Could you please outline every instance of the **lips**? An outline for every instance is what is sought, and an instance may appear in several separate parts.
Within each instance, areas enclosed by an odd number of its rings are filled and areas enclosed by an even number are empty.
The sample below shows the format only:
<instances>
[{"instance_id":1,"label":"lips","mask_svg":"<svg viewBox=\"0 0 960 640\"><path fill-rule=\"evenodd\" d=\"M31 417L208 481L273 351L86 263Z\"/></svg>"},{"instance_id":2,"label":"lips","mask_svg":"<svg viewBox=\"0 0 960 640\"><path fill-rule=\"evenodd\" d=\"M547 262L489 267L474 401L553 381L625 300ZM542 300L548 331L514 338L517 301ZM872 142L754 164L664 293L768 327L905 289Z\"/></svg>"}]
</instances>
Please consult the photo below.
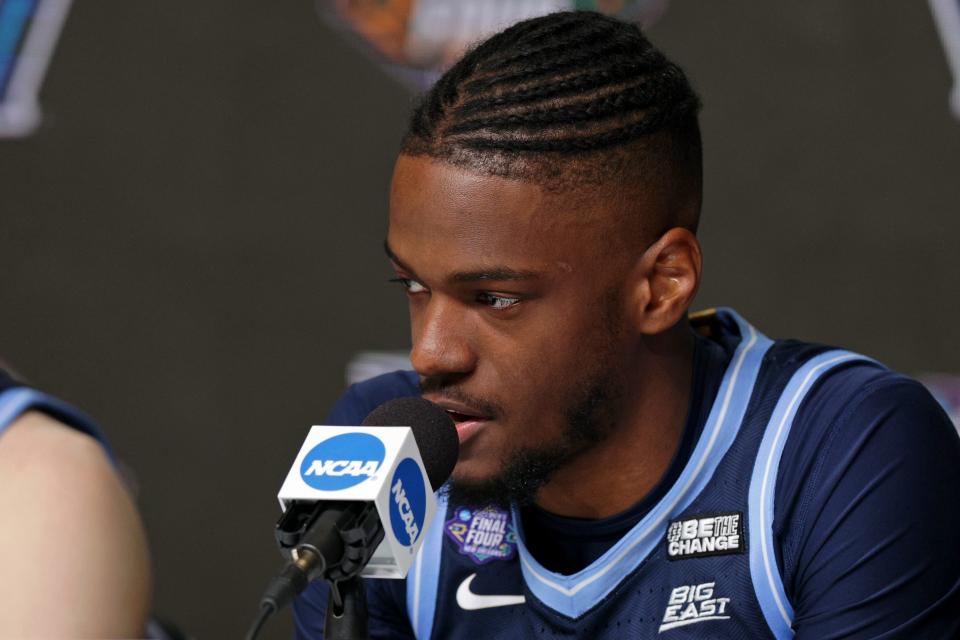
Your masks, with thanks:
<instances>
[{"instance_id":1,"label":"lips","mask_svg":"<svg viewBox=\"0 0 960 640\"><path fill-rule=\"evenodd\" d=\"M445 399L436 399L426 398L444 409L455 423L459 439L461 444L471 437L490 421L491 417L484 414L479 410L464 403Z\"/></svg>"},{"instance_id":2,"label":"lips","mask_svg":"<svg viewBox=\"0 0 960 640\"><path fill-rule=\"evenodd\" d=\"M448 415L457 423L462 422L485 419L480 416L464 413L457 411L451 410L447 410Z\"/></svg>"}]
</instances>

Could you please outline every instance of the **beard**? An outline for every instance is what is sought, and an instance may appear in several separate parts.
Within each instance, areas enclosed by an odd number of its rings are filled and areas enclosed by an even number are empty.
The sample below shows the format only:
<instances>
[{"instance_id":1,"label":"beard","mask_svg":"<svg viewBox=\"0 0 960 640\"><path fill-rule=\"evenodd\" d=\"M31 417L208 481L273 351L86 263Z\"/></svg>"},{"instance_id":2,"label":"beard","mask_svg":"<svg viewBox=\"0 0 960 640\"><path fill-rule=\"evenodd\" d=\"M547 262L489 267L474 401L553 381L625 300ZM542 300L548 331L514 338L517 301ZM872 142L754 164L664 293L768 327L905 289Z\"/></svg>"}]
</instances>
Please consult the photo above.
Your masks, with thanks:
<instances>
[{"instance_id":1,"label":"beard","mask_svg":"<svg viewBox=\"0 0 960 640\"><path fill-rule=\"evenodd\" d=\"M530 447L515 451L508 456L501 471L493 477L482 480L458 479L455 473L445 487L448 500L455 505L483 507L489 505L508 509L511 504L522 506L533 503L539 489L550 480L553 474L581 454L607 438L614 431L616 410L623 395L623 384L619 382L609 366L582 386L585 390L564 412L565 425L560 437L539 447Z\"/></svg>"}]
</instances>

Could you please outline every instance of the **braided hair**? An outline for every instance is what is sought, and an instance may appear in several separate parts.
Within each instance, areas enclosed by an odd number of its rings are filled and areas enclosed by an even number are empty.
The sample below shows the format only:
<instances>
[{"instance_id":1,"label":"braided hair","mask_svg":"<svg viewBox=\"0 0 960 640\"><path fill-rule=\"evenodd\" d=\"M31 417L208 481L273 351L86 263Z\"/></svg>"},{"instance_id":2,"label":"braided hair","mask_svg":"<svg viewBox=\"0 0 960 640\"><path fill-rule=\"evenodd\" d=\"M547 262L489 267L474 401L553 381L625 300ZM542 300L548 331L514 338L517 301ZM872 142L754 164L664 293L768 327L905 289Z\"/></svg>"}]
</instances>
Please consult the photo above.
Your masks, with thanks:
<instances>
[{"instance_id":1,"label":"braided hair","mask_svg":"<svg viewBox=\"0 0 960 640\"><path fill-rule=\"evenodd\" d=\"M696 191L696 210L699 206L702 156L697 113L701 104L681 69L654 48L637 27L593 12L558 12L518 23L475 46L437 81L413 113L401 152L410 155L425 155L493 174L545 182L622 179L624 166L644 162L647 175L669 171L668 183Z\"/></svg>"}]
</instances>

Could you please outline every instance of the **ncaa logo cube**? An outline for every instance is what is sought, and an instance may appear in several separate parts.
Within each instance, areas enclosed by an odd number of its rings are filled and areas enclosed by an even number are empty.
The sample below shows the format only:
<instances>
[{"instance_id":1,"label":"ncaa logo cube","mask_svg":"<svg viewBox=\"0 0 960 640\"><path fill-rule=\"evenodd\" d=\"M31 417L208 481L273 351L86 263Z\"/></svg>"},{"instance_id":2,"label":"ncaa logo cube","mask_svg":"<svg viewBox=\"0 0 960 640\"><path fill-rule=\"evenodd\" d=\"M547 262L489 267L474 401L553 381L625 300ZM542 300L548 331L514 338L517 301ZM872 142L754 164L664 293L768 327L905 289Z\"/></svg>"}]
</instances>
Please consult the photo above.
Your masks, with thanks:
<instances>
[{"instance_id":1,"label":"ncaa logo cube","mask_svg":"<svg viewBox=\"0 0 960 640\"><path fill-rule=\"evenodd\" d=\"M365 433L348 433L335 436L321 442L312 448L305 457L300 468L301 477L306 484L318 490L331 491L341 490L357 485L371 477L383 462L386 452L384 444L375 436Z\"/></svg>"},{"instance_id":2,"label":"ncaa logo cube","mask_svg":"<svg viewBox=\"0 0 960 640\"><path fill-rule=\"evenodd\" d=\"M390 489L390 517L391 525L395 538L404 546L412 547L422 532L426 509L426 496L425 481L418 464L411 458L406 458L398 464L391 480Z\"/></svg>"}]
</instances>

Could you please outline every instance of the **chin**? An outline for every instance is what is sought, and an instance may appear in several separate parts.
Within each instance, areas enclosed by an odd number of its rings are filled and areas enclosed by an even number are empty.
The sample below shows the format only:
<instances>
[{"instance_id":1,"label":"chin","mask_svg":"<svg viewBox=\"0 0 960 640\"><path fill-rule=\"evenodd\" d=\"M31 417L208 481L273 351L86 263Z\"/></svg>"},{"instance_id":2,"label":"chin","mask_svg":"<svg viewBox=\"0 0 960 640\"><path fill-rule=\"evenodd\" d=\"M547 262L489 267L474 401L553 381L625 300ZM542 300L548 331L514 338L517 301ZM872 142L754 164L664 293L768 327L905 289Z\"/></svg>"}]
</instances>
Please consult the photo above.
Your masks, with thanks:
<instances>
[{"instance_id":1,"label":"chin","mask_svg":"<svg viewBox=\"0 0 960 640\"><path fill-rule=\"evenodd\" d=\"M466 459L461 458L457 463L450 478L450 482L456 484L483 484L488 483L498 478L502 471L501 465L497 462L470 457Z\"/></svg>"},{"instance_id":2,"label":"chin","mask_svg":"<svg viewBox=\"0 0 960 640\"><path fill-rule=\"evenodd\" d=\"M468 506L478 508L489 506L496 506L507 508L511 501L510 491L505 490L502 480L502 474L499 468L491 469L487 466L471 460L459 462L445 487L445 491L450 502L457 506Z\"/></svg>"}]
</instances>

